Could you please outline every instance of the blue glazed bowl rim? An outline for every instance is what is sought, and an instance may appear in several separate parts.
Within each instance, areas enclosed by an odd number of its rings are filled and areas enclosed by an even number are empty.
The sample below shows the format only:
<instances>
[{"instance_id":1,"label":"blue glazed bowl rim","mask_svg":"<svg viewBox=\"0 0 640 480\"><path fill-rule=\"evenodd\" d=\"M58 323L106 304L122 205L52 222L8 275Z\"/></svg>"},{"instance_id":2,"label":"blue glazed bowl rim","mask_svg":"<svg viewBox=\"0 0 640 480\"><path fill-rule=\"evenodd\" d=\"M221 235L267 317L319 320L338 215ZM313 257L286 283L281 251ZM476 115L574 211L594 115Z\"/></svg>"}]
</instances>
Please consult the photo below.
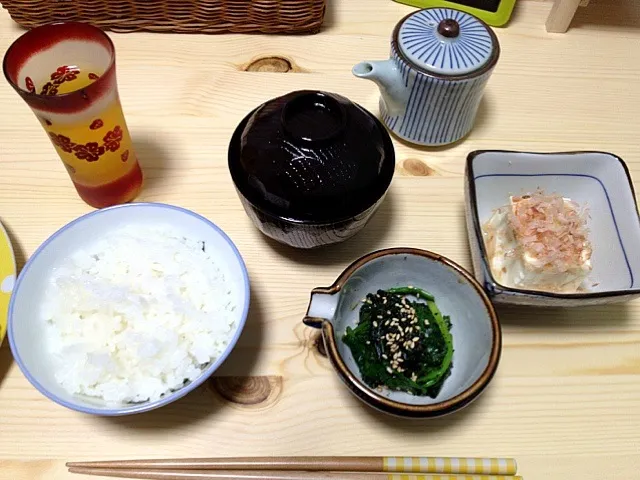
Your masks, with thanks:
<instances>
[{"instance_id":1,"label":"blue glazed bowl rim","mask_svg":"<svg viewBox=\"0 0 640 480\"><path fill-rule=\"evenodd\" d=\"M39 246L24 266L17 279L9 304L7 334L11 351L18 366L29 382L43 395L61 406L83 413L100 416L122 416L146 412L162 407L183 397L198 387L213 374L226 359L235 346L245 326L250 302L250 290L248 273L245 262L236 246L227 234L218 226L203 216L185 208L162 203L148 202L141 202L113 206L94 211L83 215L66 224L51 235ZM156 401L143 403L129 407L107 408L93 408L66 401L48 390L28 371L20 355L19 348L15 342L13 329L15 300L19 294L21 284L35 260L48 246L52 241L73 226L91 217L98 216L107 212L129 208L157 208L174 210L193 217L203 222L209 226L224 239L234 252L237 261L241 267L245 300L241 316L235 333L229 342L225 350L216 361L210 364L196 380Z\"/></svg>"}]
</instances>

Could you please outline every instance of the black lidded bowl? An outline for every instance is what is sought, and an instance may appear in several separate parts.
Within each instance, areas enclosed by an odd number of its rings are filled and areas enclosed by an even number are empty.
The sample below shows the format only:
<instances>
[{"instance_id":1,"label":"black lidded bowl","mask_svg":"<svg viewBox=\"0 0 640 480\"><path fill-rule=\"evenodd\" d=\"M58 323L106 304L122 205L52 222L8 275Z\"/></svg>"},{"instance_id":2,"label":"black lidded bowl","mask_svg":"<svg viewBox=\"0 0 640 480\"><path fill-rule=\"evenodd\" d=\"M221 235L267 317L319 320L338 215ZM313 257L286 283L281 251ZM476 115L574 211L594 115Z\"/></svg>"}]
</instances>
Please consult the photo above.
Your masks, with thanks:
<instances>
[{"instance_id":1,"label":"black lidded bowl","mask_svg":"<svg viewBox=\"0 0 640 480\"><path fill-rule=\"evenodd\" d=\"M228 154L228 165L234 184L247 214L262 233L280 243L299 248L313 248L341 242L353 236L363 228L383 201L395 171L395 155L391 138L379 120L364 108L337 94L321 91L304 90L293 92L266 102L248 114L237 127L231 139Z\"/></svg>"}]
</instances>

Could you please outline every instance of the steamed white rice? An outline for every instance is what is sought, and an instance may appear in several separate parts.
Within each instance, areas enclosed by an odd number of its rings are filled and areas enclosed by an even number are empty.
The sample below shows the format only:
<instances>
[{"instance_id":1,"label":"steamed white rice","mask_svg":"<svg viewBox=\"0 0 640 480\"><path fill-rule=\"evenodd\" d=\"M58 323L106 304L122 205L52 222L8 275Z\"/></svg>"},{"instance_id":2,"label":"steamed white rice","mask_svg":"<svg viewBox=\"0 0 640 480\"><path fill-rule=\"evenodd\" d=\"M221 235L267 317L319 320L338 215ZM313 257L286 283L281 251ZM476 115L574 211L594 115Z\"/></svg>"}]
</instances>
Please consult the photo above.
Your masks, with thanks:
<instances>
[{"instance_id":1,"label":"steamed white rice","mask_svg":"<svg viewBox=\"0 0 640 480\"><path fill-rule=\"evenodd\" d=\"M68 258L65 264L56 269L48 289L43 310L47 344L55 359L54 365L56 380L70 393L100 398L109 404L153 401L195 379L209 363L214 361L223 353L235 331L239 295L231 286L228 272L215 260L202 242L181 237L169 227L127 226L103 236L101 240Z\"/></svg>"}]
</instances>

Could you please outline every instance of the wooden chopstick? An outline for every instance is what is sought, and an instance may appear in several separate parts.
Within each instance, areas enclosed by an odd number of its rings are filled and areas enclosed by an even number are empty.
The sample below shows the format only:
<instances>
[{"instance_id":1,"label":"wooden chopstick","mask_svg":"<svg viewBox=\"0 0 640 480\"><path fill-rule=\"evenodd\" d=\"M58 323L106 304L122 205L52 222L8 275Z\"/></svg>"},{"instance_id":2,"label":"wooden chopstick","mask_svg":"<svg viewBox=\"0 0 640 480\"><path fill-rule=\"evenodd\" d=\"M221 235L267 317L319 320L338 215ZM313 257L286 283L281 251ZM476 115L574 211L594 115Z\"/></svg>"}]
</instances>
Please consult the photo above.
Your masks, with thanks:
<instances>
[{"instance_id":1,"label":"wooden chopstick","mask_svg":"<svg viewBox=\"0 0 640 480\"><path fill-rule=\"evenodd\" d=\"M406 474L362 473L349 472L345 473L330 472L262 471L245 472L237 470L151 470L127 469L93 468L69 467L69 473L144 480L523 480L518 476L498 476L490 475Z\"/></svg>"},{"instance_id":2,"label":"wooden chopstick","mask_svg":"<svg viewBox=\"0 0 640 480\"><path fill-rule=\"evenodd\" d=\"M354 457L344 456L316 457L303 456L299 457L249 457L165 459L76 462L67 463L67 467L123 469L135 470L146 469L163 470L167 469L180 470L269 470L290 471L294 470L315 471L366 472L384 472L407 473L493 475L514 475L517 471L516 460L508 458L465 458L443 457Z\"/></svg>"}]
</instances>

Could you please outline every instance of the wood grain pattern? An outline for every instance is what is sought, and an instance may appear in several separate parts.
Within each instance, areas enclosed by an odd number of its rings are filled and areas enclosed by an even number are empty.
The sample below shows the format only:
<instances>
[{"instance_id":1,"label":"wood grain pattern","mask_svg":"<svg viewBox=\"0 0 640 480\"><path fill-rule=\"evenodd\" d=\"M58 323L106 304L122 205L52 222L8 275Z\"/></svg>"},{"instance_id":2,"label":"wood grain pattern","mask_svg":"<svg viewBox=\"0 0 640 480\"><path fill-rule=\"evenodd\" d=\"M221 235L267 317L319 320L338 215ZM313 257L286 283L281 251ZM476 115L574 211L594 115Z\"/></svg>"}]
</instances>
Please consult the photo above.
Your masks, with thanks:
<instances>
[{"instance_id":1,"label":"wood grain pattern","mask_svg":"<svg viewBox=\"0 0 640 480\"><path fill-rule=\"evenodd\" d=\"M112 34L118 54L118 75L123 107L148 179L141 200L162 201L193 209L219 224L236 242L248 266L252 284L252 309L244 334L218 376L282 377L282 392L269 408L246 408L217 398L208 385L164 409L128 418L95 418L69 412L43 398L25 379L12 361L6 341L0 349L0 477L15 480L71 480L63 462L101 459L271 455L363 455L506 456L518 459L519 473L530 479L578 478L585 480L636 478L640 457L640 304L567 310L553 309L499 308L505 345L497 375L485 393L467 409L449 417L423 422L397 420L367 409L345 389L314 345L317 333L301 324L312 287L330 285L351 260L380 247L407 246L434 250L469 268L470 262L463 217L463 161L469 151L486 148L544 151L600 149L622 156L640 188L640 145L638 138L640 100L640 3L629 0L600 0L579 11L566 35L547 35L544 25L552 3L538 0L519 0L510 27L497 30L503 54L489 85L476 127L466 140L449 148L417 149L396 141L398 169L387 200L363 232L344 244L315 252L298 252L266 242L245 216L226 168L227 143L237 122L252 108L274 96L299 88L318 88L340 93L377 113L378 91L374 85L351 76L351 66L362 60L387 58L392 25L412 9L388 0L330 0L325 31L317 35L296 37ZM89 210L78 198L59 159L33 114L4 81L0 81L0 217L15 245L19 266L51 232ZM257 59L280 56L300 69L286 73L244 70ZM0 51L4 51L22 31L0 12ZM411 175L413 161L418 161L438 174Z\"/></svg>"},{"instance_id":2,"label":"wood grain pattern","mask_svg":"<svg viewBox=\"0 0 640 480\"><path fill-rule=\"evenodd\" d=\"M249 408L267 408L277 401L282 392L283 384L282 377L276 376L253 376L249 377L227 376L216 376L209 380L210 384L216 393L220 395L224 400Z\"/></svg>"},{"instance_id":3,"label":"wood grain pattern","mask_svg":"<svg viewBox=\"0 0 640 480\"><path fill-rule=\"evenodd\" d=\"M293 72L300 71L292 63L289 59L277 56L272 56L270 57L264 57L256 59L252 61L242 68L242 70L250 72L272 72L285 73L293 71Z\"/></svg>"}]
</instances>

